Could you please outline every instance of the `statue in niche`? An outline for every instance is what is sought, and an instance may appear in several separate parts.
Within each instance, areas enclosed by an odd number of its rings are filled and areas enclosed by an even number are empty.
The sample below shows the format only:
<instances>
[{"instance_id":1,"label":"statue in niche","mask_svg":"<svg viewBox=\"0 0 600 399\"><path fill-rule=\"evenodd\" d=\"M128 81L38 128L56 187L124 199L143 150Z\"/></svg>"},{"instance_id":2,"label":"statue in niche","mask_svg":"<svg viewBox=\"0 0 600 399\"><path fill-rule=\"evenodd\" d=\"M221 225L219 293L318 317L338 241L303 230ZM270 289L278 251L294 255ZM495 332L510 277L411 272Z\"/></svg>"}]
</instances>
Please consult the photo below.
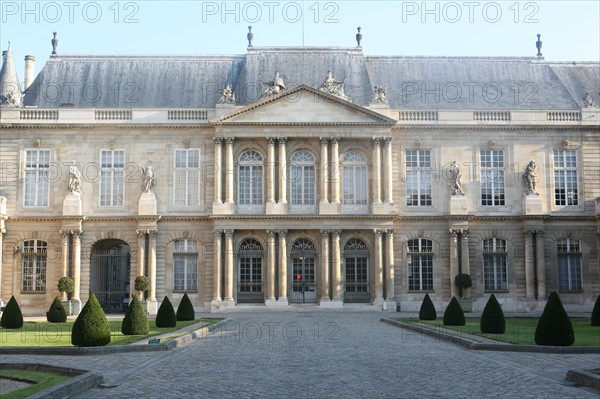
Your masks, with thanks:
<instances>
[{"instance_id":1,"label":"statue in niche","mask_svg":"<svg viewBox=\"0 0 600 399\"><path fill-rule=\"evenodd\" d=\"M451 186L451 195L464 195L464 192L462 188L460 180L462 175L460 167L456 161L452 161L449 167L449 171Z\"/></svg>"},{"instance_id":2,"label":"statue in niche","mask_svg":"<svg viewBox=\"0 0 600 399\"><path fill-rule=\"evenodd\" d=\"M348 98L344 92L344 82L341 82L334 79L331 71L328 71L327 76L323 83L320 86L319 90L342 98L348 100Z\"/></svg>"},{"instance_id":3,"label":"statue in niche","mask_svg":"<svg viewBox=\"0 0 600 399\"><path fill-rule=\"evenodd\" d=\"M142 186L142 192L145 193L151 192L152 186L153 188L155 178L155 174L153 166L151 161L148 161L147 166L142 166L141 169L143 179Z\"/></svg>"},{"instance_id":4,"label":"statue in niche","mask_svg":"<svg viewBox=\"0 0 600 399\"><path fill-rule=\"evenodd\" d=\"M235 104L235 94L230 84L227 84L225 88L221 91L221 96L218 102L218 104Z\"/></svg>"},{"instance_id":5,"label":"statue in niche","mask_svg":"<svg viewBox=\"0 0 600 399\"><path fill-rule=\"evenodd\" d=\"M81 193L81 180L82 176L79 170L76 165L76 161L72 161L72 163L69 169L69 182L68 187L70 193Z\"/></svg>"},{"instance_id":6,"label":"statue in niche","mask_svg":"<svg viewBox=\"0 0 600 399\"><path fill-rule=\"evenodd\" d=\"M530 161L525 168L525 171L523 175L523 179L525 188L525 195L540 195L536 191L537 177L537 166L534 161Z\"/></svg>"},{"instance_id":7,"label":"statue in niche","mask_svg":"<svg viewBox=\"0 0 600 399\"><path fill-rule=\"evenodd\" d=\"M280 77L279 72L275 72L274 80L270 82L263 82L263 85L268 86L264 89L261 97L266 97L272 95L278 94L282 91L286 89L283 79Z\"/></svg>"},{"instance_id":8,"label":"statue in niche","mask_svg":"<svg viewBox=\"0 0 600 399\"><path fill-rule=\"evenodd\" d=\"M384 86L379 85L375 85L373 91L373 98L371 102L373 104L388 104L387 95L387 88Z\"/></svg>"}]
</instances>

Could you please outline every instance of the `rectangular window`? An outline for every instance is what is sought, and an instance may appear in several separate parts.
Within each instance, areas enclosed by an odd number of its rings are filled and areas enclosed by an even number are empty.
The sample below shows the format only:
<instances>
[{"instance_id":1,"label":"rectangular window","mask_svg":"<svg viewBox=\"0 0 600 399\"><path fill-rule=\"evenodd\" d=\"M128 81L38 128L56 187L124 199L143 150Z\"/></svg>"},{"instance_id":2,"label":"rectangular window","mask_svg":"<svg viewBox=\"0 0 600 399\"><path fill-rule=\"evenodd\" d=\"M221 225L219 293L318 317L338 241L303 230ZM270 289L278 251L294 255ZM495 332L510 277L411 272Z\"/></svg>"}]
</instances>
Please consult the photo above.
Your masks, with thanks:
<instances>
[{"instance_id":1,"label":"rectangular window","mask_svg":"<svg viewBox=\"0 0 600 399\"><path fill-rule=\"evenodd\" d=\"M433 243L431 240L423 239L414 239L408 241L408 277L409 291L433 291Z\"/></svg>"},{"instance_id":2,"label":"rectangular window","mask_svg":"<svg viewBox=\"0 0 600 399\"><path fill-rule=\"evenodd\" d=\"M554 170L555 192L555 205L572 206L578 205L577 166L577 154L575 150L554 150Z\"/></svg>"},{"instance_id":3,"label":"rectangular window","mask_svg":"<svg viewBox=\"0 0 600 399\"><path fill-rule=\"evenodd\" d=\"M483 241L484 278L484 292L493 292L498 291L503 292L508 290L507 263L506 240L495 239L487 239Z\"/></svg>"},{"instance_id":4,"label":"rectangular window","mask_svg":"<svg viewBox=\"0 0 600 399\"><path fill-rule=\"evenodd\" d=\"M559 291L563 292L570 291L582 291L582 257L580 243L578 240L567 239L558 242L557 248L558 266Z\"/></svg>"},{"instance_id":5,"label":"rectangular window","mask_svg":"<svg viewBox=\"0 0 600 399\"><path fill-rule=\"evenodd\" d=\"M173 246L174 291L197 292L197 271L198 255L197 242L192 240L175 240Z\"/></svg>"},{"instance_id":6,"label":"rectangular window","mask_svg":"<svg viewBox=\"0 0 600 399\"><path fill-rule=\"evenodd\" d=\"M432 182L431 159L430 150L406 150L406 206L432 206Z\"/></svg>"},{"instance_id":7,"label":"rectangular window","mask_svg":"<svg viewBox=\"0 0 600 399\"><path fill-rule=\"evenodd\" d=\"M50 157L50 149L33 149L26 151L25 173L24 194L24 206L29 207L44 207L49 205L49 179Z\"/></svg>"},{"instance_id":8,"label":"rectangular window","mask_svg":"<svg viewBox=\"0 0 600 399\"><path fill-rule=\"evenodd\" d=\"M123 206L124 202L124 158L125 154L124 150L102 150L100 157L100 206L109 207Z\"/></svg>"},{"instance_id":9,"label":"rectangular window","mask_svg":"<svg viewBox=\"0 0 600 399\"><path fill-rule=\"evenodd\" d=\"M200 171L200 153L199 149L175 149L174 182L174 206L180 206L193 207L199 205Z\"/></svg>"},{"instance_id":10,"label":"rectangular window","mask_svg":"<svg viewBox=\"0 0 600 399\"><path fill-rule=\"evenodd\" d=\"M46 289L47 246L47 242L36 240L28 240L23 243L22 252L22 284L21 289L23 293L43 293Z\"/></svg>"},{"instance_id":11,"label":"rectangular window","mask_svg":"<svg viewBox=\"0 0 600 399\"><path fill-rule=\"evenodd\" d=\"M481 206L501 206L505 205L504 172L504 154L503 150L481 150L480 154L481 170Z\"/></svg>"}]
</instances>

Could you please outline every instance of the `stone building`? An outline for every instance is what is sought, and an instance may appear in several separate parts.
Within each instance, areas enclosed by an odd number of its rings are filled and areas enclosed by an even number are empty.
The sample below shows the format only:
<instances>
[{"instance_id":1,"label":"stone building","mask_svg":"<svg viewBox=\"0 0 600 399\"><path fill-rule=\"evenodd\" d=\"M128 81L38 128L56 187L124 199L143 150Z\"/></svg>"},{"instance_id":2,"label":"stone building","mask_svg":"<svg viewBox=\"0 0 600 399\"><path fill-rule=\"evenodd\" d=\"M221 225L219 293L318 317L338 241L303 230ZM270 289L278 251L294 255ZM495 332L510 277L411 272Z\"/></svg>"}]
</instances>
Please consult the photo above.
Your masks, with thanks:
<instances>
[{"instance_id":1,"label":"stone building","mask_svg":"<svg viewBox=\"0 0 600 399\"><path fill-rule=\"evenodd\" d=\"M57 294L57 279L68 274L75 280L74 302L84 301L94 292L107 312L122 312L134 291L135 276L148 275L151 287L145 294L152 312L166 294L176 303L187 292L198 311L220 311L248 306L291 307L306 303L321 307L417 310L426 292L440 311L458 291L453 282L457 273L469 273L474 285L465 293L480 311L493 292L507 311L540 311L550 291L558 291L568 310L590 310L600 290L599 243L600 219L600 71L598 63L553 63L540 58L497 58L365 56L360 48L319 47L248 47L246 54L229 56L52 56L35 77L33 56L26 56L25 86L20 87L10 48L3 56L1 78L0 299L16 296L25 314L42 314Z\"/></svg>"}]
</instances>

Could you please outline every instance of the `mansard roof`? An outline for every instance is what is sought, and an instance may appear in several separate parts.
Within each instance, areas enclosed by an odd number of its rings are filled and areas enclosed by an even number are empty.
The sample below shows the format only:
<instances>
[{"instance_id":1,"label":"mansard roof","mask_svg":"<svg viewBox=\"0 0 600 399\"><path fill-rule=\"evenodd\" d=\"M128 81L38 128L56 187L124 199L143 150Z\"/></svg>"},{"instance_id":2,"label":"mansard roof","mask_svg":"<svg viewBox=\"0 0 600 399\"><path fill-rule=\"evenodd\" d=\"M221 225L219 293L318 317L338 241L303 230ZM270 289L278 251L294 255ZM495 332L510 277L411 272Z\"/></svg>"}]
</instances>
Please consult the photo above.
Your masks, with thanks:
<instances>
[{"instance_id":1,"label":"mansard roof","mask_svg":"<svg viewBox=\"0 0 600 399\"><path fill-rule=\"evenodd\" d=\"M597 102L600 95L600 63L555 63L532 57L433 57L365 56L360 48L320 47L252 47L243 55L221 56L73 56L63 55L51 56L25 95L25 105L47 108L58 108L67 105L78 108L214 108L220 97L219 91L230 83L236 94L237 105L250 105L259 99L265 83L270 81L277 70L289 89L301 85L318 88L330 70L337 81L344 81L345 93L355 105L366 106L371 102L375 85L385 85L390 107L398 109L551 109L566 110L584 108L583 98L588 91ZM61 95L55 94L58 87Z\"/></svg>"}]
</instances>

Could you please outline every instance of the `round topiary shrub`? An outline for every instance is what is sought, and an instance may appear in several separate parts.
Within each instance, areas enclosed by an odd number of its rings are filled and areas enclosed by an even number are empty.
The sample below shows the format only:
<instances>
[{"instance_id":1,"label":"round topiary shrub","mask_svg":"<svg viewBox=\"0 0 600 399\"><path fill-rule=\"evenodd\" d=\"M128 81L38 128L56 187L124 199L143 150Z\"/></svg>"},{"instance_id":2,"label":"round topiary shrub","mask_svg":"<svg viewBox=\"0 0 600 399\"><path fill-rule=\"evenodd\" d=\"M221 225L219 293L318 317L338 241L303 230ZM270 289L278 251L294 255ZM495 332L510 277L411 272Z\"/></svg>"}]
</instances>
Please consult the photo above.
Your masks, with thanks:
<instances>
[{"instance_id":1,"label":"round topiary shrub","mask_svg":"<svg viewBox=\"0 0 600 399\"><path fill-rule=\"evenodd\" d=\"M546 305L537 325L535 333L535 341L537 345L568 346L574 344L574 331L570 320L556 292L552 292L549 297Z\"/></svg>"},{"instance_id":2,"label":"round topiary shrub","mask_svg":"<svg viewBox=\"0 0 600 399\"><path fill-rule=\"evenodd\" d=\"M92 294L81 311L73 325L71 335L71 341L73 345L82 347L97 346L104 346L111 342L111 330L103 310L94 294Z\"/></svg>"},{"instance_id":3,"label":"round topiary shrub","mask_svg":"<svg viewBox=\"0 0 600 399\"><path fill-rule=\"evenodd\" d=\"M465 289L472 287L472 280L469 274L463 273L455 275L455 279L454 282L455 286L459 288L459 296L462 300L463 294Z\"/></svg>"},{"instance_id":4,"label":"round topiary shrub","mask_svg":"<svg viewBox=\"0 0 600 399\"><path fill-rule=\"evenodd\" d=\"M492 294L488 300L482 314L480 321L480 328L482 333L486 333L505 334L505 318L501 307L494 294Z\"/></svg>"},{"instance_id":5,"label":"round topiary shrub","mask_svg":"<svg viewBox=\"0 0 600 399\"><path fill-rule=\"evenodd\" d=\"M465 325L465 319L463 311L456 297L453 297L450 301L444 313L443 320L443 324L446 325L457 326L461 326Z\"/></svg>"},{"instance_id":6,"label":"round topiary shrub","mask_svg":"<svg viewBox=\"0 0 600 399\"><path fill-rule=\"evenodd\" d=\"M14 296L11 296L2 314L0 321L0 326L4 328L11 329L20 329L23 325L23 318L21 310Z\"/></svg>"},{"instance_id":7,"label":"round topiary shrub","mask_svg":"<svg viewBox=\"0 0 600 399\"><path fill-rule=\"evenodd\" d=\"M137 276L134 283L134 287L136 291L142 292L146 291L150 287L150 283L149 278L143 275L139 275L141 276Z\"/></svg>"},{"instance_id":8,"label":"round topiary shrub","mask_svg":"<svg viewBox=\"0 0 600 399\"><path fill-rule=\"evenodd\" d=\"M67 314L63 306L59 297L55 297L49 309L46 314L47 314L47 321L54 323L62 323L66 322L67 318Z\"/></svg>"},{"instance_id":9,"label":"round topiary shrub","mask_svg":"<svg viewBox=\"0 0 600 399\"><path fill-rule=\"evenodd\" d=\"M598 295L594 307L592 311L591 320L591 325L594 326L600 326L600 295Z\"/></svg>"},{"instance_id":10,"label":"round topiary shrub","mask_svg":"<svg viewBox=\"0 0 600 399\"><path fill-rule=\"evenodd\" d=\"M71 277L65 276L59 279L57 286L58 290L62 293L62 292L67 293L67 298L70 299L72 292L73 294L74 288L74 281Z\"/></svg>"},{"instance_id":11,"label":"round topiary shrub","mask_svg":"<svg viewBox=\"0 0 600 399\"><path fill-rule=\"evenodd\" d=\"M426 294L422 302L419 313L419 319L422 320L436 320L437 316L437 313L435 307L428 294Z\"/></svg>"},{"instance_id":12,"label":"round topiary shrub","mask_svg":"<svg viewBox=\"0 0 600 399\"><path fill-rule=\"evenodd\" d=\"M137 296L134 295L122 323L121 332L125 335L143 335L147 334L149 330L148 319L146 314Z\"/></svg>"},{"instance_id":13,"label":"round topiary shrub","mask_svg":"<svg viewBox=\"0 0 600 399\"><path fill-rule=\"evenodd\" d=\"M173 307L168 297L166 295L163 300L161 305L158 310L155 322L157 327L175 327L177 323L176 315Z\"/></svg>"},{"instance_id":14,"label":"round topiary shrub","mask_svg":"<svg viewBox=\"0 0 600 399\"><path fill-rule=\"evenodd\" d=\"M190 321L195 319L195 313L193 305L188 297L187 293L185 293L177 309L176 316L177 321Z\"/></svg>"}]
</instances>

